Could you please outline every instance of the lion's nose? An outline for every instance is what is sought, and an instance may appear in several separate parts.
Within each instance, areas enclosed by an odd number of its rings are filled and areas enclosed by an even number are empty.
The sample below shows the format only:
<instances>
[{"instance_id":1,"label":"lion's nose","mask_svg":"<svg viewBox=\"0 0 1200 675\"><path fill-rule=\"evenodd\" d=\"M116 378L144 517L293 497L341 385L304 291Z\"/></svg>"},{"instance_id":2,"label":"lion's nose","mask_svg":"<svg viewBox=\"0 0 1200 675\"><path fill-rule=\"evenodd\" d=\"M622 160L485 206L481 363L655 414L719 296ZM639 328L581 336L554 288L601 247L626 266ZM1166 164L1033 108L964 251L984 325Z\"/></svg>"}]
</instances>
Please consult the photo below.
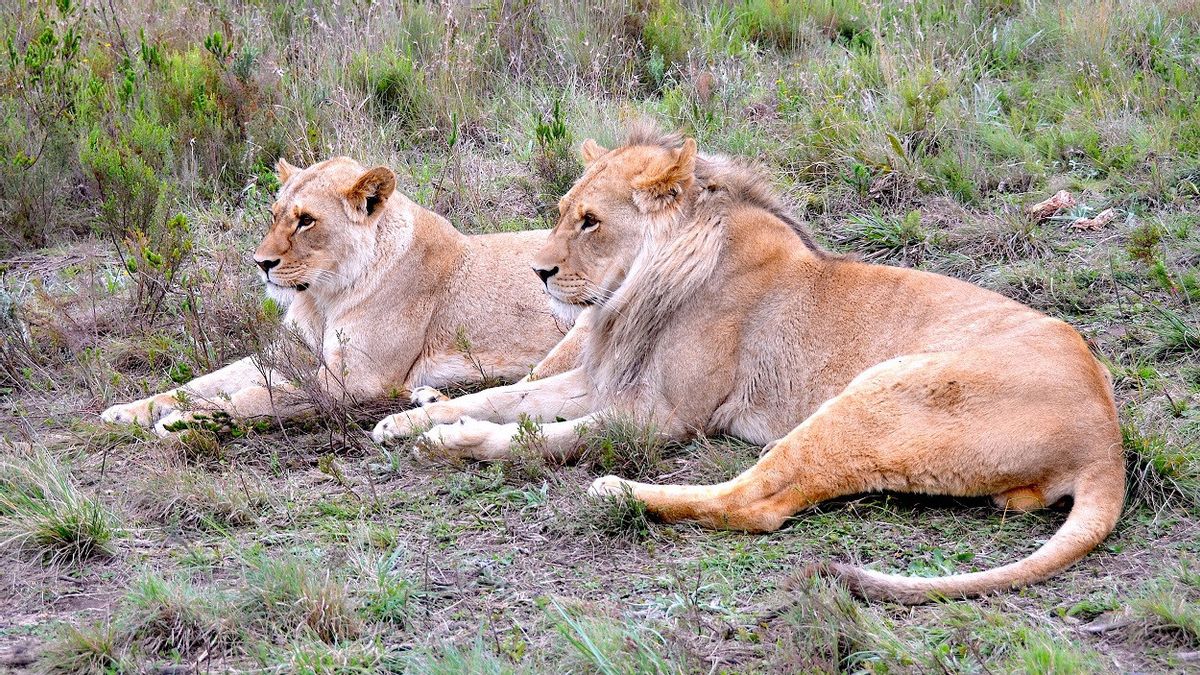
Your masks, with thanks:
<instances>
[{"instance_id":1,"label":"lion's nose","mask_svg":"<svg viewBox=\"0 0 1200 675\"><path fill-rule=\"evenodd\" d=\"M280 259L270 259L266 260L256 260L256 264L262 269L264 273L269 273L270 270L275 267L280 263Z\"/></svg>"},{"instance_id":2,"label":"lion's nose","mask_svg":"<svg viewBox=\"0 0 1200 675\"><path fill-rule=\"evenodd\" d=\"M544 283L548 283L549 278L550 278L560 271L558 266L548 269L535 266L533 269L538 276Z\"/></svg>"}]
</instances>

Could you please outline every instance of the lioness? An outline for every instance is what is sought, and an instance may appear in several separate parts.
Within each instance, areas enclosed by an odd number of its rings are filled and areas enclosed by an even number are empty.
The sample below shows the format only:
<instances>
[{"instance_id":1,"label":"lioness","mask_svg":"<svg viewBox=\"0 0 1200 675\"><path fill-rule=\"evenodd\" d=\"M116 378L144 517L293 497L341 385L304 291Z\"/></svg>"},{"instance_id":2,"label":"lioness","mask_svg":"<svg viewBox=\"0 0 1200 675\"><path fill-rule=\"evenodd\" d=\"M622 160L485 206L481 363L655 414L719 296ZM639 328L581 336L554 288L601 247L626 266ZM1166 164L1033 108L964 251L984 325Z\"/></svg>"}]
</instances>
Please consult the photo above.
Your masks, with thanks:
<instances>
[{"instance_id":1,"label":"lioness","mask_svg":"<svg viewBox=\"0 0 1200 675\"><path fill-rule=\"evenodd\" d=\"M856 262L825 253L793 222L764 187L764 177L729 159L697 157L695 141L636 132L624 146L608 152L589 139L583 147L586 172L560 202L560 218L534 262L551 295L562 303L595 306L581 367L551 377L482 392L391 416L375 429L376 438L385 439L433 422L421 440L470 457L490 459L506 456L520 413L542 420L547 453L569 457L579 445L579 429L609 410L650 417L672 437L718 432L769 445L756 465L731 481L711 486L654 486L604 476L591 486L593 494L631 493L664 521L692 520L712 527L771 532L803 508L842 495L886 490L961 496L991 496L1002 509L1038 509L1070 495L1075 503L1063 526L1046 544L1024 560L987 571L936 578L908 578L840 565L825 567L862 596L920 603L932 595L969 596L1045 580L1086 554L1111 531L1122 509L1125 479L1122 443L1109 376L1071 326L987 290L936 274Z\"/></svg>"},{"instance_id":2,"label":"lioness","mask_svg":"<svg viewBox=\"0 0 1200 675\"><path fill-rule=\"evenodd\" d=\"M547 231L465 236L454 229L445 219L395 192L395 174L384 166L366 169L351 158L339 157L302 169L280 160L276 166L281 187L272 209L273 223L253 256L269 295L287 304L285 324L293 326L322 362L316 381L328 393L364 399L379 398L398 390L480 381L486 376L514 380L521 377L561 339L566 326L550 314L540 282L527 271L528 256L546 240ZM268 388L261 367L250 357L174 389L136 402L113 406L101 414L105 421L154 425L159 434L197 412L180 410L181 399L205 412L222 410L237 418L297 415L309 408L291 385L274 373Z\"/></svg>"}]
</instances>

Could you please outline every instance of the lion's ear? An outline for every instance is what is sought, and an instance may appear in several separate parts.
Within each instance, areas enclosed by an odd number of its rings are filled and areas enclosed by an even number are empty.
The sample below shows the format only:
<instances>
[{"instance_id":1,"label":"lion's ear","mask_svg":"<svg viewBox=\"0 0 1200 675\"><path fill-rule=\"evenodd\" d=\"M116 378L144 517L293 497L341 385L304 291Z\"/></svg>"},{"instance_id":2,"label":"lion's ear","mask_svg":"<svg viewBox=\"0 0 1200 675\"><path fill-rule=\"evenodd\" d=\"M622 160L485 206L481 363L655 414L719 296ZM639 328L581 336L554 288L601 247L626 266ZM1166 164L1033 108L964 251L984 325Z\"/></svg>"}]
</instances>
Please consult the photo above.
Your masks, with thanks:
<instances>
[{"instance_id":1,"label":"lion's ear","mask_svg":"<svg viewBox=\"0 0 1200 675\"><path fill-rule=\"evenodd\" d=\"M392 170L383 166L377 166L365 172L345 194L347 201L356 209L364 211L368 215L372 215L382 206L395 190L396 178Z\"/></svg>"},{"instance_id":2,"label":"lion's ear","mask_svg":"<svg viewBox=\"0 0 1200 675\"><path fill-rule=\"evenodd\" d=\"M297 173L302 169L291 164L285 159L281 157L277 162L276 167L277 175L280 185L284 185Z\"/></svg>"},{"instance_id":3,"label":"lion's ear","mask_svg":"<svg viewBox=\"0 0 1200 675\"><path fill-rule=\"evenodd\" d=\"M633 179L632 184L635 190L635 198L642 211L653 211L672 203L694 179L695 164L697 152L696 141L692 138L687 138L682 147L650 163L645 170Z\"/></svg>"},{"instance_id":4,"label":"lion's ear","mask_svg":"<svg viewBox=\"0 0 1200 675\"><path fill-rule=\"evenodd\" d=\"M600 157L607 153L607 149L600 145L593 139L589 138L582 143L581 150L581 155L585 165L590 164Z\"/></svg>"}]
</instances>

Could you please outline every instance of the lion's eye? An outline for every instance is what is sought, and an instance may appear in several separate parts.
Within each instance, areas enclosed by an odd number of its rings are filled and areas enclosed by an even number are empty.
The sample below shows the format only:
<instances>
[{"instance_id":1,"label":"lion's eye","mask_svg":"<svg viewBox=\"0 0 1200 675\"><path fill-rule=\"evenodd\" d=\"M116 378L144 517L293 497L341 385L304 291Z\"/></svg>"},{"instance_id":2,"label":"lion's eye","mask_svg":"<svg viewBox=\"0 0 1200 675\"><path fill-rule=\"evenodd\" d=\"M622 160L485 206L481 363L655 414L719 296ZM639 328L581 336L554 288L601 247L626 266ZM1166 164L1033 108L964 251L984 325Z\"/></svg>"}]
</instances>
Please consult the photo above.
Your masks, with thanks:
<instances>
[{"instance_id":1,"label":"lion's eye","mask_svg":"<svg viewBox=\"0 0 1200 675\"><path fill-rule=\"evenodd\" d=\"M296 229L297 233L298 232L303 229L310 227L314 224L314 220L309 214L303 214L299 217Z\"/></svg>"},{"instance_id":2,"label":"lion's eye","mask_svg":"<svg viewBox=\"0 0 1200 675\"><path fill-rule=\"evenodd\" d=\"M580 229L584 231L597 227L600 222L593 213L588 212L584 214Z\"/></svg>"}]
</instances>

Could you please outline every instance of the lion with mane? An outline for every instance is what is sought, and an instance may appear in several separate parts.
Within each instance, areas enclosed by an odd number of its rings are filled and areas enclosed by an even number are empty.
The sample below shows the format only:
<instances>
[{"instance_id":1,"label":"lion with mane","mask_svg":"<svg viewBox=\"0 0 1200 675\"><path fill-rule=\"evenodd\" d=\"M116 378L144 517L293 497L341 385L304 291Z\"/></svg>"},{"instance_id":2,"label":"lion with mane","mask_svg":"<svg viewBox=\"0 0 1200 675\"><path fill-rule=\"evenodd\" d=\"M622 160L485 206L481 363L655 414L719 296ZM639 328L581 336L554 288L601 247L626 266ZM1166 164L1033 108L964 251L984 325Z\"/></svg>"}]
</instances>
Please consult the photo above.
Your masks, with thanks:
<instances>
[{"instance_id":1,"label":"lion with mane","mask_svg":"<svg viewBox=\"0 0 1200 675\"><path fill-rule=\"evenodd\" d=\"M652 419L659 430L679 440L698 434L724 433L767 446L756 464L732 480L711 486L650 485L608 476L594 481L592 494L631 494L663 521L695 521L709 527L772 532L799 511L839 496L885 491L991 498L1000 508L1025 511L1073 498L1073 508L1057 533L1029 557L994 569L935 578L911 578L837 564L818 566L862 596L913 603L939 596L964 597L1018 587L1048 578L1089 553L1112 530L1123 508L1125 477L1122 441L1109 375L1070 325L969 283L922 271L869 264L824 252L782 208L760 171L733 159L697 155L695 141L636 130L624 146L608 151L589 139L583 146L585 172L559 203L560 217L534 265L556 303L590 310L589 327L567 337L583 343L582 365L560 374L436 403L386 418L374 430L377 441L425 430L418 443L481 460L508 456L521 414L544 422L541 448L559 459L579 452L581 428L614 413Z\"/></svg>"}]
</instances>

